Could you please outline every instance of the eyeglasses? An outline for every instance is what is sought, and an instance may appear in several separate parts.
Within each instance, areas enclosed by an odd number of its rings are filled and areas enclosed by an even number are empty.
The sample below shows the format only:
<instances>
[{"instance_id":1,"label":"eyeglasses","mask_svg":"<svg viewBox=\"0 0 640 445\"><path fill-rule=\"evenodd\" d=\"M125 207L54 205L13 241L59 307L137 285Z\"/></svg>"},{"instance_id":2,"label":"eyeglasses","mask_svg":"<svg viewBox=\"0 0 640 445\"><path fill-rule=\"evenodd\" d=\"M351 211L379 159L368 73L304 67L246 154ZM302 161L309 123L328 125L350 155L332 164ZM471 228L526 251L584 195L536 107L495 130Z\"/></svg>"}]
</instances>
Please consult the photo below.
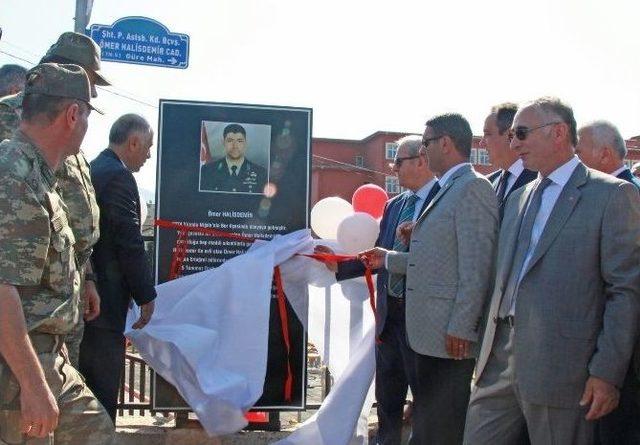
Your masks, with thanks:
<instances>
[{"instance_id":1,"label":"eyeglasses","mask_svg":"<svg viewBox=\"0 0 640 445\"><path fill-rule=\"evenodd\" d=\"M509 132L509 140L512 140L514 137L521 141L525 141L529 133L535 130L543 128L552 125L559 124L562 122L551 122L536 127L530 128L523 126L519 126Z\"/></svg>"},{"instance_id":2,"label":"eyeglasses","mask_svg":"<svg viewBox=\"0 0 640 445\"><path fill-rule=\"evenodd\" d=\"M414 155L416 156L411 156L396 158L394 160L390 165L393 169L394 166L398 168L400 168L401 167L403 162L406 160L416 159L420 157L420 155Z\"/></svg>"},{"instance_id":3,"label":"eyeglasses","mask_svg":"<svg viewBox=\"0 0 640 445\"><path fill-rule=\"evenodd\" d=\"M441 135L430 138L423 138L422 140L422 144L425 148L432 142L444 137L444 135Z\"/></svg>"}]
</instances>

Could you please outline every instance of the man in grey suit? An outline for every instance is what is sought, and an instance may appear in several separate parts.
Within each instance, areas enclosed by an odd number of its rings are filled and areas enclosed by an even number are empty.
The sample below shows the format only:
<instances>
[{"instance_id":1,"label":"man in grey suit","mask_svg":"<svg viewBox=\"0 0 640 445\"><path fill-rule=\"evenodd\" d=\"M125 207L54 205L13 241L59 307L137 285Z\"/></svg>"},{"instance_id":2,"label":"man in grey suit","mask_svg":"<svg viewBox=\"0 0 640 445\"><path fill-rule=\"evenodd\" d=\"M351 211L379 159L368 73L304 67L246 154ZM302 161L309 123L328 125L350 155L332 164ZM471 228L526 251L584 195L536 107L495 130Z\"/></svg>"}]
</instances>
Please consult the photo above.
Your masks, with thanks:
<instances>
[{"instance_id":1,"label":"man in grey suit","mask_svg":"<svg viewBox=\"0 0 640 445\"><path fill-rule=\"evenodd\" d=\"M612 123L605 121L594 121L580 128L578 132L578 143L576 147L576 153L583 163L589 167L614 176L618 178L629 182L634 185L640 190L640 180L634 176L624 162L627 152L626 144L619 131ZM598 420L596 428L596 445L640 444L640 383L638 371L634 366L629 366L625 380L620 392L620 399L618 407L614 411ZM635 354L636 360L640 354L640 343L636 341Z\"/></svg>"},{"instance_id":2,"label":"man in grey suit","mask_svg":"<svg viewBox=\"0 0 640 445\"><path fill-rule=\"evenodd\" d=\"M392 274L406 275L405 303L406 309L406 328L409 345L416 353L416 392L414 396L414 415L416 419L411 444L461 444L472 374L479 336L480 320L490 287L498 223L498 212L496 196L488 180L476 172L468 161L472 142L472 133L468 123L460 114L446 114L432 118L426 123L422 150L426 151L432 171L440 178L437 185L441 189L418 218L411 234L408 252L375 248L360 255L364 262L375 268L384 267Z\"/></svg>"},{"instance_id":3,"label":"man in grey suit","mask_svg":"<svg viewBox=\"0 0 640 445\"><path fill-rule=\"evenodd\" d=\"M616 407L636 336L639 308L640 269L637 264L640 253L640 198L633 185L585 167L574 154L576 125L571 108L554 98L541 98L521 108L514 118L512 148L518 152L526 168L539 171L539 178L513 193L507 203L500 233L495 283L485 332L475 374L476 379L467 415L465 444L513 444L525 422L532 444L589 444L593 439L594 421Z\"/></svg>"}]
</instances>

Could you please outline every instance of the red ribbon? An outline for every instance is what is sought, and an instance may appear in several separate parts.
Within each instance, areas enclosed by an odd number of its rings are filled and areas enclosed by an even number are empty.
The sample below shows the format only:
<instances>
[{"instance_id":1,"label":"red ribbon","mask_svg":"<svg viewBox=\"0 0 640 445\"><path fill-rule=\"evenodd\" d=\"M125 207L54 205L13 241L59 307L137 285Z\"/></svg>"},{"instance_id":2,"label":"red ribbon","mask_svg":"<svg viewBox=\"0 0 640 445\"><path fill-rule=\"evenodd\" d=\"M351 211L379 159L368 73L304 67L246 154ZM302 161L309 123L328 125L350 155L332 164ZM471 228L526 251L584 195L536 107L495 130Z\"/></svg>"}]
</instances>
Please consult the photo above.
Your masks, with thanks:
<instances>
[{"instance_id":1,"label":"red ribbon","mask_svg":"<svg viewBox=\"0 0 640 445\"><path fill-rule=\"evenodd\" d=\"M176 246L172 256L169 274L169 280L175 279L182 275L182 266L187 253L188 243L188 237L190 233L195 233L250 242L254 242L256 239L214 229L201 227L193 225L181 224L169 221L159 219L155 221L155 225L162 228L168 228L177 230ZM279 314L281 321L281 329L287 355L287 374L285 379L284 392L285 401L291 401L293 388L293 376L290 353L291 349L288 319L288 313L285 300L286 296L283 289L281 276L279 267L274 267L274 276Z\"/></svg>"},{"instance_id":2,"label":"red ribbon","mask_svg":"<svg viewBox=\"0 0 640 445\"><path fill-rule=\"evenodd\" d=\"M343 262L357 259L357 256L342 255L319 253L315 253L313 254L299 254L299 255L315 259L324 263L331 262ZM365 278L369 293L369 301L373 313L376 326L378 325L378 317L375 300L375 287L373 281L372 271L370 267L365 266ZM376 343L378 344L383 343L376 335Z\"/></svg>"},{"instance_id":3,"label":"red ribbon","mask_svg":"<svg viewBox=\"0 0 640 445\"><path fill-rule=\"evenodd\" d=\"M182 275L182 267L187 251L190 232L205 235L238 240L253 243L257 239L211 228L200 227L196 225L182 224L157 218L154 223L161 228L175 229L178 233L176 241L176 247L173 253L170 267L169 280L175 279ZM281 321L281 330L287 354L287 373L284 386L284 400L289 402L292 398L293 384L293 374L291 366L291 345L285 294L283 288L280 269L277 265L274 269L274 276L279 314ZM365 278L369 293L369 300L376 324L378 326L378 318L375 301L375 288L371 268L365 267ZM356 256L316 253L299 255L307 257L323 262L342 262L357 259ZM376 343L381 343L380 339L376 336Z\"/></svg>"}]
</instances>

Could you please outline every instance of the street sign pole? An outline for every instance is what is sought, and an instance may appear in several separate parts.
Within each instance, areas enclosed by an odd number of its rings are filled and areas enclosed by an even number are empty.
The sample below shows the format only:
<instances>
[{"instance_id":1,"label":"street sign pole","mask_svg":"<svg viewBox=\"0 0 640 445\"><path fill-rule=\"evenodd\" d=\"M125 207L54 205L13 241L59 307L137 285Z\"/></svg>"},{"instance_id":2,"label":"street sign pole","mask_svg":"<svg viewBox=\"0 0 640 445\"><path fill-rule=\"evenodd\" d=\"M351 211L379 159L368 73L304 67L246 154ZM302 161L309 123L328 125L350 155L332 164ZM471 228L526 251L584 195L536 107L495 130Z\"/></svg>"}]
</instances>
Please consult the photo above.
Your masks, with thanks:
<instances>
[{"instance_id":1,"label":"street sign pole","mask_svg":"<svg viewBox=\"0 0 640 445\"><path fill-rule=\"evenodd\" d=\"M93 4L93 0L76 0L75 16L74 21L74 31L78 33L84 34L89 22L92 8Z\"/></svg>"}]
</instances>

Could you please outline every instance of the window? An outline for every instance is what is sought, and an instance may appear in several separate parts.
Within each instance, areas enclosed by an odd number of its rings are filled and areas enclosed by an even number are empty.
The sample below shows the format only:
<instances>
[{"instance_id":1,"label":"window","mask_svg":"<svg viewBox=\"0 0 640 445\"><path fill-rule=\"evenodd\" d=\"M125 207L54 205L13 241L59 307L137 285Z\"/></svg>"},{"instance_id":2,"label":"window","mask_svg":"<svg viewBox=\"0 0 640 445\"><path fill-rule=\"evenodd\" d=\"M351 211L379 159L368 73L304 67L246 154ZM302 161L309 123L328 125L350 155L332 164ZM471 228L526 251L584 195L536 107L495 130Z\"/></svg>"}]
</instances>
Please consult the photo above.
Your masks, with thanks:
<instances>
[{"instance_id":1,"label":"window","mask_svg":"<svg viewBox=\"0 0 640 445\"><path fill-rule=\"evenodd\" d=\"M355 166L360 167L364 167L364 161L363 156L355 156Z\"/></svg>"},{"instance_id":2,"label":"window","mask_svg":"<svg viewBox=\"0 0 640 445\"><path fill-rule=\"evenodd\" d=\"M486 149L478 149L472 148L470 155L470 163L476 165L487 165L485 166L491 165L488 153Z\"/></svg>"},{"instance_id":3,"label":"window","mask_svg":"<svg viewBox=\"0 0 640 445\"><path fill-rule=\"evenodd\" d=\"M397 194L401 192L399 184L398 179L398 178L394 176L386 176L385 181L385 189L387 193Z\"/></svg>"},{"instance_id":4,"label":"window","mask_svg":"<svg viewBox=\"0 0 640 445\"><path fill-rule=\"evenodd\" d=\"M477 164L488 166L486 165L491 165L489 157L489 155L486 149L478 149L477 152Z\"/></svg>"},{"instance_id":5,"label":"window","mask_svg":"<svg viewBox=\"0 0 640 445\"><path fill-rule=\"evenodd\" d=\"M473 148L471 150L470 157L470 161L468 161L472 164L477 164L477 149Z\"/></svg>"},{"instance_id":6,"label":"window","mask_svg":"<svg viewBox=\"0 0 640 445\"><path fill-rule=\"evenodd\" d=\"M386 159L391 160L395 159L396 153L398 146L398 144L394 142L389 142L385 143L385 155Z\"/></svg>"}]
</instances>

